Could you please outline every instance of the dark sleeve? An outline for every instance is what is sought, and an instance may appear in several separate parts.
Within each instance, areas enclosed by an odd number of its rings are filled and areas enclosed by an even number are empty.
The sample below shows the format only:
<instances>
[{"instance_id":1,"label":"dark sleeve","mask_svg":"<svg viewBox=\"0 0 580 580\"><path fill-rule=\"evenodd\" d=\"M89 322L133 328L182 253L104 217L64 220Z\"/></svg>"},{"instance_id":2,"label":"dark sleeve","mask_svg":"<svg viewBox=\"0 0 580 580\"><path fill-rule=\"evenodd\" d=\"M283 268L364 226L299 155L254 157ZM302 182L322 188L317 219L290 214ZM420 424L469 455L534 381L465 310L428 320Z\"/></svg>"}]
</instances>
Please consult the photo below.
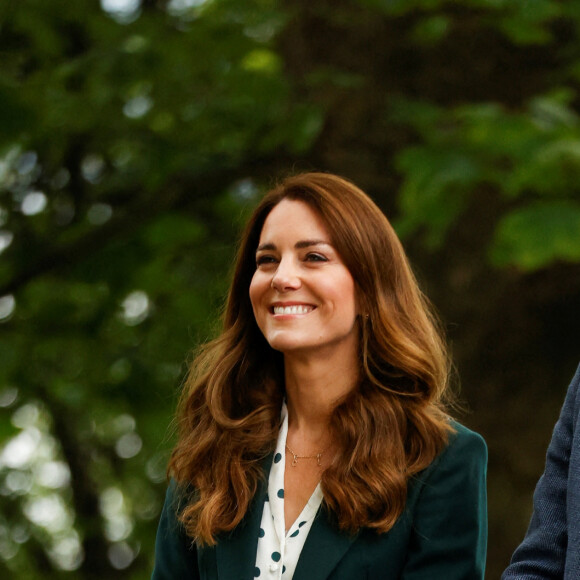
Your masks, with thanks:
<instances>
[{"instance_id":1,"label":"dark sleeve","mask_svg":"<svg viewBox=\"0 0 580 580\"><path fill-rule=\"evenodd\" d=\"M178 503L177 485L172 481L168 488L165 501L161 515L158 528L155 547L155 564L151 580L199 580L199 575L197 561L197 551L191 540L187 537L181 525L177 519Z\"/></svg>"},{"instance_id":2,"label":"dark sleeve","mask_svg":"<svg viewBox=\"0 0 580 580\"><path fill-rule=\"evenodd\" d=\"M567 490L569 462L577 413L577 398L580 381L580 366L570 385L547 452L545 469L537 484L534 494L534 507L532 517L525 538L514 553L510 564L502 576L502 580L531 580L563 578L568 539L566 519Z\"/></svg>"},{"instance_id":3,"label":"dark sleeve","mask_svg":"<svg viewBox=\"0 0 580 580\"><path fill-rule=\"evenodd\" d=\"M460 425L455 424L457 432L451 436L450 443L446 449L423 474L420 489L414 510L412 535L407 559L401 578L408 580L482 580L484 576L487 542L487 493L486 489L487 447L482 437Z\"/></svg>"}]
</instances>

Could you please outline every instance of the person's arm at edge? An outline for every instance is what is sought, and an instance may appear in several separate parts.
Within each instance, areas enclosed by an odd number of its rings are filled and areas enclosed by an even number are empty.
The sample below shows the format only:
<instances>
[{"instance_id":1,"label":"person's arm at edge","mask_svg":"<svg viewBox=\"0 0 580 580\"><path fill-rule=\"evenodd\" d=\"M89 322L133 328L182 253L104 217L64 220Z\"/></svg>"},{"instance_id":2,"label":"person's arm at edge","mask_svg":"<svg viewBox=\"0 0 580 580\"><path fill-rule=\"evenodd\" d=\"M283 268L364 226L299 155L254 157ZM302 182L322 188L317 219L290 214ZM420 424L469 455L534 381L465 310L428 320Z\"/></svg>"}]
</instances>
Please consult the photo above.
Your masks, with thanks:
<instances>
[{"instance_id":1,"label":"person's arm at edge","mask_svg":"<svg viewBox=\"0 0 580 580\"><path fill-rule=\"evenodd\" d=\"M482 437L460 425L454 424L457 432L451 435L449 445L427 470L414 513L414 538L402 576L402 580L480 580L484 578L487 544L487 494L486 483L487 461L487 447Z\"/></svg>"},{"instance_id":2,"label":"person's arm at edge","mask_svg":"<svg viewBox=\"0 0 580 580\"><path fill-rule=\"evenodd\" d=\"M547 452L545 469L537 484L534 494L534 507L532 516L525 538L514 553L510 564L502 576L502 580L541 580L563 577L566 551L568 541L566 508L569 461L577 413L577 400L580 383L580 365L569 387L558 421L555 426Z\"/></svg>"},{"instance_id":3,"label":"person's arm at edge","mask_svg":"<svg viewBox=\"0 0 580 580\"><path fill-rule=\"evenodd\" d=\"M151 580L194 580L199 579L197 560L197 552L191 541L186 535L177 518L178 504L177 484L172 480L168 487L165 500L158 527L155 546L155 564Z\"/></svg>"}]
</instances>

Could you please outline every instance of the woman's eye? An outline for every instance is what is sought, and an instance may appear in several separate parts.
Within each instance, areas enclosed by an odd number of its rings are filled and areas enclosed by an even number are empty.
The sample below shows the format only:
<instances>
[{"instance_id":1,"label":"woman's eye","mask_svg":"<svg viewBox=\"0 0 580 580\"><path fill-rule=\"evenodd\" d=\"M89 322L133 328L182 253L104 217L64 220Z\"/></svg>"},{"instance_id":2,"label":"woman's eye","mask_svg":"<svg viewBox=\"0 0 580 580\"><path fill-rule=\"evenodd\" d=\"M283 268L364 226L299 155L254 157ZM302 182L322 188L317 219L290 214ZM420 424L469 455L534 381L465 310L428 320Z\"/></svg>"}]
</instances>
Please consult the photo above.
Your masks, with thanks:
<instances>
[{"instance_id":1,"label":"woman's eye","mask_svg":"<svg viewBox=\"0 0 580 580\"><path fill-rule=\"evenodd\" d=\"M306 261L319 262L325 262L329 260L324 256L324 255L316 253L309 253L305 256Z\"/></svg>"},{"instance_id":2,"label":"woman's eye","mask_svg":"<svg viewBox=\"0 0 580 580\"><path fill-rule=\"evenodd\" d=\"M271 264L276 262L276 260L274 256L268 255L261 255L256 258L256 263L257 267L264 265Z\"/></svg>"}]
</instances>

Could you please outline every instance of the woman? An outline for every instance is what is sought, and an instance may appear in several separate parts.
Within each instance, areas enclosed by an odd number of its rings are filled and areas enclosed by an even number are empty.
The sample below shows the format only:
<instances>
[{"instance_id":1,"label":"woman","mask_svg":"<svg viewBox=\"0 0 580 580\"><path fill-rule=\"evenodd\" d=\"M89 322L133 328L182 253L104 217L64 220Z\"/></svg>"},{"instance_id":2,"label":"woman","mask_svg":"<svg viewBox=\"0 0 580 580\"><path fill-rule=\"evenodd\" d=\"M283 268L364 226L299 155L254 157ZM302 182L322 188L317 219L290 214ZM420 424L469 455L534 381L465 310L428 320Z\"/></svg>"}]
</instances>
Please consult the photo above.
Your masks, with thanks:
<instances>
[{"instance_id":1,"label":"woman","mask_svg":"<svg viewBox=\"0 0 580 580\"><path fill-rule=\"evenodd\" d=\"M486 447L481 437L448 418L444 408L449 366L445 347L426 300L419 290L399 240L385 216L363 192L346 180L329 174L311 173L288 178L267 194L250 218L241 242L220 337L205 347L193 365L180 402L179 437L168 467L172 477L158 531L153 580L190 578L230 580L255 578L356 580L364 578L449 580L483 578L486 544Z\"/></svg>"}]
</instances>

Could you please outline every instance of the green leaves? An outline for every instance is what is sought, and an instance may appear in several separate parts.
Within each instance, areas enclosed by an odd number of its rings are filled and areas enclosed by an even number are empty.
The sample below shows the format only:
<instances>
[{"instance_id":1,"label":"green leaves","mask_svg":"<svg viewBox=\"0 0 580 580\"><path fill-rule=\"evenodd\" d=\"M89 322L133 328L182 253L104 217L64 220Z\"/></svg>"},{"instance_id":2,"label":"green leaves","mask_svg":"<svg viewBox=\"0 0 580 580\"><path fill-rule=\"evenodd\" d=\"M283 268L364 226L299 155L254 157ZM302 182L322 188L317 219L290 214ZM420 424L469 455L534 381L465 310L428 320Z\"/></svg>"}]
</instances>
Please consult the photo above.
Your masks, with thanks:
<instances>
[{"instance_id":1,"label":"green leaves","mask_svg":"<svg viewBox=\"0 0 580 580\"><path fill-rule=\"evenodd\" d=\"M490 257L496 266L516 265L526 271L536 270L557 261L580 262L580 203L571 201L536 202L526 207L512 211L503 217L499 222L490 251Z\"/></svg>"},{"instance_id":2,"label":"green leaves","mask_svg":"<svg viewBox=\"0 0 580 580\"><path fill-rule=\"evenodd\" d=\"M405 173L407 177L400 192L399 205L402 216L394 223L400 235L407 236L423 225L427 226L425 241L430 248L438 247L443 243L445 234L450 225L458 218L467 203L469 188L481 178L481 169L475 159L456 150L429 150L418 147L405 150L398 158L398 168Z\"/></svg>"},{"instance_id":3,"label":"green leaves","mask_svg":"<svg viewBox=\"0 0 580 580\"><path fill-rule=\"evenodd\" d=\"M561 90L533 98L524 111L511 111L493 104L464 105L454 109L434 108L432 104L414 103L395 103L392 113L399 121L404 119L421 133L423 143L405 150L398 155L397 166L405 177L400 193L399 204L401 215L396 225L404 237L420 230L428 247L440 247L450 226L457 220L479 188L492 186L505 197L506 215L499 223L490 254L496 266L514 265L526 270L537 269L559 259L578 260L576 237L577 213L574 199L580 197L580 126L577 114L569 104L572 96L569 91ZM514 211L509 207L517 199L518 209Z\"/></svg>"}]
</instances>

